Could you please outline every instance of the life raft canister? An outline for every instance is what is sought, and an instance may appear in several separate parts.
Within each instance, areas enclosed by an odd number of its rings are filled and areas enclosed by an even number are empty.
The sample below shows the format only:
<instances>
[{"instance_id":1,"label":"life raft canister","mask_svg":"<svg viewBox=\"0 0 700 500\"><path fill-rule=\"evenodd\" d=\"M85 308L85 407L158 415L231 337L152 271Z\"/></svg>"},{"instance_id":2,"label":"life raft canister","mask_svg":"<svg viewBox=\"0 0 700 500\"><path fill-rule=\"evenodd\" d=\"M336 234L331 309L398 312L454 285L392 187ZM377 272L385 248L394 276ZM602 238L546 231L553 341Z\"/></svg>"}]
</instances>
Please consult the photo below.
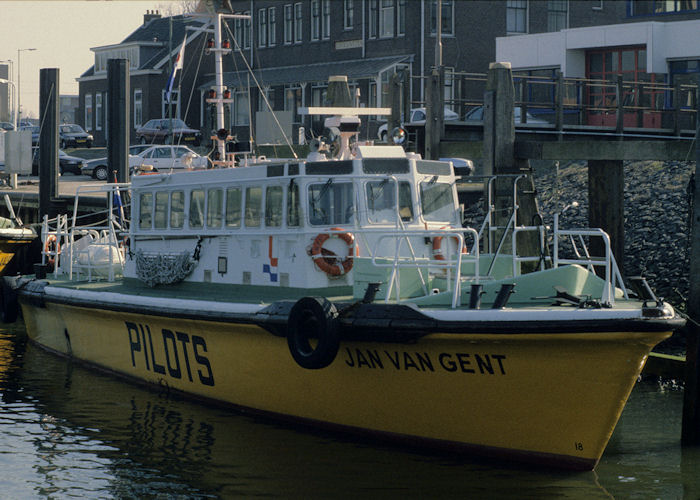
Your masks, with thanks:
<instances>
[{"instance_id":1,"label":"life raft canister","mask_svg":"<svg viewBox=\"0 0 700 500\"><path fill-rule=\"evenodd\" d=\"M336 233L321 233L316 236L311 248L310 254L314 262L319 269L330 276L340 276L350 271L353 266L353 257L356 252L356 248L353 235L348 232L340 232ZM348 247L348 252L345 259L339 262L335 253L323 248L323 244L332 236L336 236L345 242ZM334 227L330 231L345 231L342 228Z\"/></svg>"},{"instance_id":2,"label":"life raft canister","mask_svg":"<svg viewBox=\"0 0 700 500\"><path fill-rule=\"evenodd\" d=\"M442 247L443 236L435 236L432 241L432 253L435 260L446 260L441 247ZM466 245L462 245L462 254L466 254L468 253ZM453 235L452 239L454 239L459 248L459 238ZM446 226L440 229L450 229Z\"/></svg>"},{"instance_id":3,"label":"life raft canister","mask_svg":"<svg viewBox=\"0 0 700 500\"><path fill-rule=\"evenodd\" d=\"M295 361L302 367L308 369L318 369L325 368L333 362L339 349L339 336L337 320L338 313L334 305L324 297L304 297L295 303L290 312L287 324L287 339L290 352ZM311 344L310 339L315 340L315 346Z\"/></svg>"}]
</instances>

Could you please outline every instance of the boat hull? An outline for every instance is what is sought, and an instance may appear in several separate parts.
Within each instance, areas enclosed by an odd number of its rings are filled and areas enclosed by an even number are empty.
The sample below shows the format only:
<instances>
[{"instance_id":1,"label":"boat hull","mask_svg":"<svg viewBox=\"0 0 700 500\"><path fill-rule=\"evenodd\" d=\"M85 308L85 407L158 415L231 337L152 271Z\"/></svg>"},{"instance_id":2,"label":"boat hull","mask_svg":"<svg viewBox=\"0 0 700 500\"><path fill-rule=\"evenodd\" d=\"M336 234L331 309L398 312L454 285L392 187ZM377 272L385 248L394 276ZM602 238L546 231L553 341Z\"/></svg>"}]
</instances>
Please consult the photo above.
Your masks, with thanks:
<instances>
[{"instance_id":1,"label":"boat hull","mask_svg":"<svg viewBox=\"0 0 700 500\"><path fill-rule=\"evenodd\" d=\"M0 234L0 276L6 275L11 268L11 264L16 255L21 252L31 244L34 238L28 237L24 238L18 237L6 237Z\"/></svg>"},{"instance_id":2,"label":"boat hull","mask_svg":"<svg viewBox=\"0 0 700 500\"><path fill-rule=\"evenodd\" d=\"M294 363L285 338L273 335L255 323L174 318L147 312L122 312L51 302L36 304L20 298L29 337L41 346L123 376L216 402L299 421L437 447L465 449L487 454L577 469L592 469L600 458L627 399L653 345L670 335L670 331L500 334L475 332L459 334L437 332L408 343L343 341L334 363L322 370L307 370Z\"/></svg>"}]
</instances>

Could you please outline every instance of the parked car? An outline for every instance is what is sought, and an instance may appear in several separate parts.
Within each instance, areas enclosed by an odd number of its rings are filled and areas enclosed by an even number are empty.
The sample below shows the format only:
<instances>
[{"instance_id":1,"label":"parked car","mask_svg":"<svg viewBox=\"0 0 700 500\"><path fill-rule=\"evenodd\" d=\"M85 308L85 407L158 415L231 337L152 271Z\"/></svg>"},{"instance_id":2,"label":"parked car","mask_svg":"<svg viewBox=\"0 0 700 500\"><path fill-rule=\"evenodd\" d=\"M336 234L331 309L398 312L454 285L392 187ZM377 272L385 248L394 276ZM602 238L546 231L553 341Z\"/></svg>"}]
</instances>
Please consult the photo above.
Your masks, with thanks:
<instances>
[{"instance_id":1,"label":"parked car","mask_svg":"<svg viewBox=\"0 0 700 500\"><path fill-rule=\"evenodd\" d=\"M138 155L129 157L129 166L132 174L138 173L138 168L147 165L153 167L153 171L158 172L166 172L172 169L201 168L207 168L209 159L205 156L201 156L186 146L180 146L164 145L162 146L152 146Z\"/></svg>"},{"instance_id":2,"label":"parked car","mask_svg":"<svg viewBox=\"0 0 700 500\"><path fill-rule=\"evenodd\" d=\"M427 113L426 108L423 107L419 108L414 108L410 110L409 119L406 123L414 125L424 124L426 119ZM388 131L388 124L384 123L379 127L377 135L382 142L386 142ZM445 121L459 120L459 115L453 111L447 108L444 108Z\"/></svg>"},{"instance_id":3,"label":"parked car","mask_svg":"<svg viewBox=\"0 0 700 500\"><path fill-rule=\"evenodd\" d=\"M184 121L180 119L152 119L136 130L136 138L142 144L154 144L158 143L167 144L186 144L195 146L199 146L201 142L202 136L201 131L188 127Z\"/></svg>"},{"instance_id":4,"label":"parked car","mask_svg":"<svg viewBox=\"0 0 700 500\"><path fill-rule=\"evenodd\" d=\"M465 116L465 122L483 122L483 106L479 106L470 110ZM530 124L550 124L545 120L537 118L528 112L526 114L526 119L525 123ZM521 118L522 108L518 106L514 108L514 120L516 124L521 123Z\"/></svg>"},{"instance_id":5,"label":"parked car","mask_svg":"<svg viewBox=\"0 0 700 500\"><path fill-rule=\"evenodd\" d=\"M59 135L60 147L64 149L68 147L84 147L91 148L93 141L93 136L89 134L81 127L75 124L61 124L59 127Z\"/></svg>"},{"instance_id":6,"label":"parked car","mask_svg":"<svg viewBox=\"0 0 700 500\"><path fill-rule=\"evenodd\" d=\"M107 180L109 176L108 162L108 158L105 157L89 160L88 160L82 168L82 174L92 177L99 180ZM135 156L152 147L149 145L133 145L129 147L129 156Z\"/></svg>"},{"instance_id":7,"label":"parked car","mask_svg":"<svg viewBox=\"0 0 700 500\"><path fill-rule=\"evenodd\" d=\"M26 130L30 130L32 135L32 147L37 147L39 143L40 131L40 127L38 126L28 125L24 125L19 127L19 131Z\"/></svg>"},{"instance_id":8,"label":"parked car","mask_svg":"<svg viewBox=\"0 0 700 500\"><path fill-rule=\"evenodd\" d=\"M59 170L60 174L71 173L75 175L83 175L82 168L86 161L82 158L71 156L67 154L63 151L59 149ZM38 175L39 163L39 148L33 148L32 171L32 175Z\"/></svg>"},{"instance_id":9,"label":"parked car","mask_svg":"<svg viewBox=\"0 0 700 500\"><path fill-rule=\"evenodd\" d=\"M0 122L0 131L14 131L15 129L14 125L12 123L8 122Z\"/></svg>"}]
</instances>

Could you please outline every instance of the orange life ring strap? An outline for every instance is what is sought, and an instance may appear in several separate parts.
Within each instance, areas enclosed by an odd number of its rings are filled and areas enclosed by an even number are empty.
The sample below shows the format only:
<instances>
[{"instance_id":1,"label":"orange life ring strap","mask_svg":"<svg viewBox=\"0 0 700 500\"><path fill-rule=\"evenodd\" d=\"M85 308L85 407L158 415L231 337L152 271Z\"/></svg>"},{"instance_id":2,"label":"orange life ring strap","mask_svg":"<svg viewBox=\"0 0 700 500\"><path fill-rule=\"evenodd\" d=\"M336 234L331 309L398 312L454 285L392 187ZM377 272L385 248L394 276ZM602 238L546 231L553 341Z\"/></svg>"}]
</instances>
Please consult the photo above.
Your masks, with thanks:
<instances>
[{"instance_id":1,"label":"orange life ring strap","mask_svg":"<svg viewBox=\"0 0 700 500\"><path fill-rule=\"evenodd\" d=\"M314 262L319 269L330 276L340 276L349 272L353 266L353 257L356 252L354 237L350 232L339 232L337 233L321 233L316 236L312 245L310 254ZM337 259L323 254L323 244L332 236L336 236L345 242L348 247L348 253L345 259L341 262L337 262ZM344 229L335 227L330 231L344 231Z\"/></svg>"},{"instance_id":2,"label":"orange life ring strap","mask_svg":"<svg viewBox=\"0 0 700 500\"><path fill-rule=\"evenodd\" d=\"M437 236L433 238L432 245L432 253L435 260L446 260L441 248L442 244L443 236ZM462 245L462 254L466 254L468 253L466 245ZM452 236L456 243L459 248L459 240L456 236ZM440 229L445 229L444 227Z\"/></svg>"},{"instance_id":3,"label":"orange life ring strap","mask_svg":"<svg viewBox=\"0 0 700 500\"><path fill-rule=\"evenodd\" d=\"M47 263L52 266L55 264L55 257L61 253L61 249L60 244L57 239L55 235L51 234L47 236L45 243L43 251L47 258Z\"/></svg>"}]
</instances>

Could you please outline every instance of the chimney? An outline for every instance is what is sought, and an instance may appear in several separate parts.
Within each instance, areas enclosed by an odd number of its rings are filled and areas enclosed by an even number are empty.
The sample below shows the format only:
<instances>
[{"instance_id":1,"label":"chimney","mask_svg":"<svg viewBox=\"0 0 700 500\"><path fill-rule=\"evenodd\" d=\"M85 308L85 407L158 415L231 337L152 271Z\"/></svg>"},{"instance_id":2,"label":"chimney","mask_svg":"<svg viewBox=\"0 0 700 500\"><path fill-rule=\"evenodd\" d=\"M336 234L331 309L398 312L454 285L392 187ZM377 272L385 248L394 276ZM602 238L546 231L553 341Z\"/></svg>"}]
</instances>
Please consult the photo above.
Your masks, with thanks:
<instances>
[{"instance_id":1,"label":"chimney","mask_svg":"<svg viewBox=\"0 0 700 500\"><path fill-rule=\"evenodd\" d=\"M161 13L157 10L147 10L146 14L144 14L144 18L143 23L144 25L148 24L151 20L161 18Z\"/></svg>"}]
</instances>

